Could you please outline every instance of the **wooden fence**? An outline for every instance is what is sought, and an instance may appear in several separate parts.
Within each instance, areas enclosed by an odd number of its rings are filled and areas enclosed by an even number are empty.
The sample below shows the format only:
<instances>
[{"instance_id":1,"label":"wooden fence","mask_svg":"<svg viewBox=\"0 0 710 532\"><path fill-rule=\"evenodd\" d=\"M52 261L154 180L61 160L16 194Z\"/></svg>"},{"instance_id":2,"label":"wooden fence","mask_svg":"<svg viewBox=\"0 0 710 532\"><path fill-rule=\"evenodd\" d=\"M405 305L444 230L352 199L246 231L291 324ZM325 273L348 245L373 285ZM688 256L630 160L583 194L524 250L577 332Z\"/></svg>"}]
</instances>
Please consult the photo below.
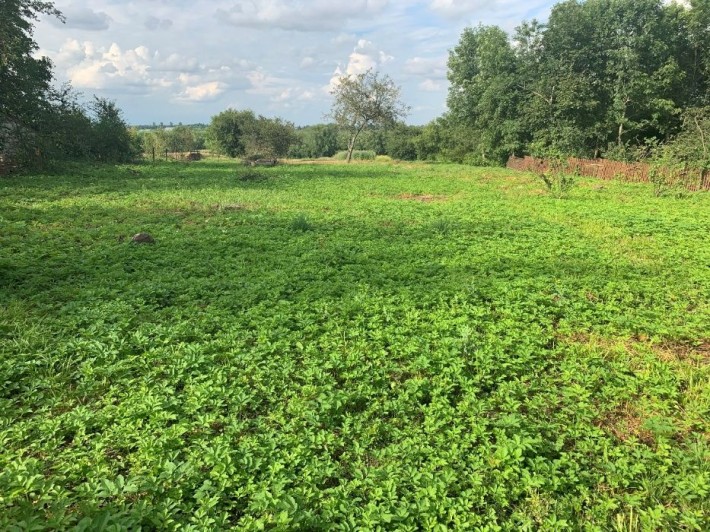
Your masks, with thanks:
<instances>
[{"instance_id":1,"label":"wooden fence","mask_svg":"<svg viewBox=\"0 0 710 532\"><path fill-rule=\"evenodd\" d=\"M566 170L571 173L575 172L582 176L593 177L605 180L611 180L615 179L630 182L650 182L650 165L643 163L629 163L600 159L590 159L568 158L566 165ZM710 190L710 173L706 171L700 172L687 171L687 172L675 172L674 177L682 182L690 190ZM543 159L539 159L528 156L522 158L511 156L507 163L507 168L525 171L531 171L535 172L544 171L549 168L549 162Z\"/></svg>"}]
</instances>

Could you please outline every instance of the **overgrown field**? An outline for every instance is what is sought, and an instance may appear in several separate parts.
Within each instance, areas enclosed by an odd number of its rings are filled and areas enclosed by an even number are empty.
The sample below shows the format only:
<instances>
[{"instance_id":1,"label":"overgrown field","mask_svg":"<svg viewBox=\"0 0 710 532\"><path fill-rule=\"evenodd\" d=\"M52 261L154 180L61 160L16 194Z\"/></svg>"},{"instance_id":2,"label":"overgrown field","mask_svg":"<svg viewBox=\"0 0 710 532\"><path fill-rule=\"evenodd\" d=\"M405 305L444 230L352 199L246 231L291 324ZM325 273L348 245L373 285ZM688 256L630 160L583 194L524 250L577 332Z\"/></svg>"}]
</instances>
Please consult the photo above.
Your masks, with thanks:
<instances>
[{"instance_id":1,"label":"overgrown field","mask_svg":"<svg viewBox=\"0 0 710 532\"><path fill-rule=\"evenodd\" d=\"M255 171L224 162L106 168L76 167L71 174L17 177L0 180L0 529L214 529L349 530L709 529L710 517L710 195L653 198L650 186L581 180L565 199L556 199L531 175L461 166L375 164L283 166ZM134 245L129 238L142 230L154 235L155 245Z\"/></svg>"}]
</instances>

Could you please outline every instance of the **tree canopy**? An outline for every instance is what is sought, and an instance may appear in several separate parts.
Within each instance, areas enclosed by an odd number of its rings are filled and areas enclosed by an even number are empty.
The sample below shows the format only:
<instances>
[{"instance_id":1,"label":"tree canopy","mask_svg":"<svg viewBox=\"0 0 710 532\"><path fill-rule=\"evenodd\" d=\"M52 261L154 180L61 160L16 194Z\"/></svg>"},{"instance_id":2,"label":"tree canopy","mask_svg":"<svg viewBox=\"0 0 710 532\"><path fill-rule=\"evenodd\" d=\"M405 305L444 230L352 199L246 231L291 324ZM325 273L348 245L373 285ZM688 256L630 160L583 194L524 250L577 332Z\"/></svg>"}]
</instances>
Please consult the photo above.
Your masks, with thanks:
<instances>
[{"instance_id":1,"label":"tree canopy","mask_svg":"<svg viewBox=\"0 0 710 532\"><path fill-rule=\"evenodd\" d=\"M228 109L218 114L213 116L208 130L208 141L211 149L217 153L231 157L248 157L252 158L269 157L278 157L286 155L295 137L293 124L277 118L267 118L260 115L256 116L252 110L239 111L234 109Z\"/></svg>"},{"instance_id":2,"label":"tree canopy","mask_svg":"<svg viewBox=\"0 0 710 532\"><path fill-rule=\"evenodd\" d=\"M709 96L710 0L692 0L687 7L654 0L567 0L554 6L547 24L532 21L522 23L511 38L496 26L481 26L465 29L449 58L449 110L445 119L454 126L465 130L476 160L482 162L500 162L513 153L562 153L567 155L630 158L638 148L651 141L666 141L679 132L685 110L707 104Z\"/></svg>"},{"instance_id":3,"label":"tree canopy","mask_svg":"<svg viewBox=\"0 0 710 532\"><path fill-rule=\"evenodd\" d=\"M334 99L330 115L337 124L349 133L349 138L347 152L347 162L351 161L354 148L358 137L365 128L376 125L393 125L407 115L409 108L400 101L400 89L389 76L380 76L378 72L370 70L364 73L352 76L340 76L331 93Z\"/></svg>"},{"instance_id":4,"label":"tree canopy","mask_svg":"<svg viewBox=\"0 0 710 532\"><path fill-rule=\"evenodd\" d=\"M39 48L33 37L34 23L40 15L44 14L61 18L61 14L55 8L52 2L33 0L3 0L0 4L0 153L16 148L20 136L26 137L32 134L40 122L40 118L47 110L51 96L52 66L50 61L47 57L37 58L33 55Z\"/></svg>"}]
</instances>

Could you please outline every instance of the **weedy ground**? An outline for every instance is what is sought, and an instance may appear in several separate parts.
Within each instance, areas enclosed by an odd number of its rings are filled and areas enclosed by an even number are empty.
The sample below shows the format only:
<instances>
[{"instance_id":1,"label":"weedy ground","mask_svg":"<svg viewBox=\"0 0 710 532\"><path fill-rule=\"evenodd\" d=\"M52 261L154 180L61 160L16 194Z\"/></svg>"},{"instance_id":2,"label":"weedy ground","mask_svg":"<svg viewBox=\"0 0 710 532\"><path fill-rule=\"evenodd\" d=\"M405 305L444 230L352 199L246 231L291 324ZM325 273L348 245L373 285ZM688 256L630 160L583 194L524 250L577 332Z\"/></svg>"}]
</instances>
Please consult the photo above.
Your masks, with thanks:
<instances>
[{"instance_id":1,"label":"weedy ground","mask_svg":"<svg viewBox=\"0 0 710 532\"><path fill-rule=\"evenodd\" d=\"M21 176L0 180L0 529L159 530L271 529L350 530L709 529L710 518L710 195L654 198L650 186L580 179L564 199L550 197L536 177L507 170L420 164L292 165L254 171L225 161L131 167L75 167L60 175ZM135 245L129 238L142 230L154 236L155 245Z\"/></svg>"}]
</instances>

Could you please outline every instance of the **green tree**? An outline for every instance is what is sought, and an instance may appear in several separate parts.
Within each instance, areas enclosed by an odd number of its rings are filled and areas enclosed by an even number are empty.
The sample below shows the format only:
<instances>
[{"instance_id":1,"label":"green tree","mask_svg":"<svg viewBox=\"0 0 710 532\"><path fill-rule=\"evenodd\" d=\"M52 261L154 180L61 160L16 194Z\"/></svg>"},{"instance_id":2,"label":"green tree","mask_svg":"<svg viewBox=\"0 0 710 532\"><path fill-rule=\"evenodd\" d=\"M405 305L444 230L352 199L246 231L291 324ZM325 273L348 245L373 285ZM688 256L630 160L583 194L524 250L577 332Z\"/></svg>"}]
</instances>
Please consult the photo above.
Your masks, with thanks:
<instances>
[{"instance_id":1,"label":"green tree","mask_svg":"<svg viewBox=\"0 0 710 532\"><path fill-rule=\"evenodd\" d=\"M396 123L407 115L409 108L400 101L400 88L386 75L381 77L377 71L369 70L367 72L353 76L341 76L331 92L334 98L330 114L337 125L346 131L349 137L347 148L347 163L351 161L358 137L366 128L378 125L384 126Z\"/></svg>"},{"instance_id":2,"label":"green tree","mask_svg":"<svg viewBox=\"0 0 710 532\"><path fill-rule=\"evenodd\" d=\"M415 126L408 126L403 124L399 124L393 128L391 128L386 132L385 141L385 153L395 159L402 160L417 160L417 147L415 143L423 128Z\"/></svg>"},{"instance_id":3,"label":"green tree","mask_svg":"<svg viewBox=\"0 0 710 532\"><path fill-rule=\"evenodd\" d=\"M474 148L478 160L484 164L492 162L497 164L505 160L509 154L520 150L520 127L518 117L519 88L517 74L517 60L506 33L496 26L480 26L465 29L457 46L450 53L448 64L450 87L447 101L449 109L450 120L458 126L467 128L476 142Z\"/></svg>"},{"instance_id":4,"label":"green tree","mask_svg":"<svg viewBox=\"0 0 710 532\"><path fill-rule=\"evenodd\" d=\"M93 115L92 124L92 137L91 154L96 160L108 162L128 162L137 156L137 145L126 124L122 117L121 111L114 102L103 98L95 97L90 107Z\"/></svg>"},{"instance_id":5,"label":"green tree","mask_svg":"<svg viewBox=\"0 0 710 532\"><path fill-rule=\"evenodd\" d=\"M52 95L51 82L52 78L51 61L45 57L37 58L33 55L39 48L33 38L34 23L41 14L62 18L61 13L55 9L53 3L35 0L1 0L0 5L0 154L9 152L21 147L37 146L37 131L43 119L50 110Z\"/></svg>"},{"instance_id":6,"label":"green tree","mask_svg":"<svg viewBox=\"0 0 710 532\"><path fill-rule=\"evenodd\" d=\"M167 143L167 148L169 151L174 153L179 152L187 152L195 149L196 143L195 135L192 129L183 125L179 125L170 130L166 131Z\"/></svg>"},{"instance_id":7,"label":"green tree","mask_svg":"<svg viewBox=\"0 0 710 532\"><path fill-rule=\"evenodd\" d=\"M207 139L208 145L212 151L232 158L241 156L245 154L246 150L245 140L246 132L252 128L256 118L253 112L249 110L239 111L230 108L212 117L207 134Z\"/></svg>"},{"instance_id":8,"label":"green tree","mask_svg":"<svg viewBox=\"0 0 710 532\"><path fill-rule=\"evenodd\" d=\"M290 145L295 141L295 129L292 123L283 120L278 118L267 118L259 115L256 120L248 125L244 132L244 140L245 154L250 158L255 159L269 157L281 157L287 155Z\"/></svg>"},{"instance_id":9,"label":"green tree","mask_svg":"<svg viewBox=\"0 0 710 532\"><path fill-rule=\"evenodd\" d=\"M685 11L689 44L686 67L688 74L687 85L691 93L694 106L710 105L710 0L689 0L690 9Z\"/></svg>"}]
</instances>

